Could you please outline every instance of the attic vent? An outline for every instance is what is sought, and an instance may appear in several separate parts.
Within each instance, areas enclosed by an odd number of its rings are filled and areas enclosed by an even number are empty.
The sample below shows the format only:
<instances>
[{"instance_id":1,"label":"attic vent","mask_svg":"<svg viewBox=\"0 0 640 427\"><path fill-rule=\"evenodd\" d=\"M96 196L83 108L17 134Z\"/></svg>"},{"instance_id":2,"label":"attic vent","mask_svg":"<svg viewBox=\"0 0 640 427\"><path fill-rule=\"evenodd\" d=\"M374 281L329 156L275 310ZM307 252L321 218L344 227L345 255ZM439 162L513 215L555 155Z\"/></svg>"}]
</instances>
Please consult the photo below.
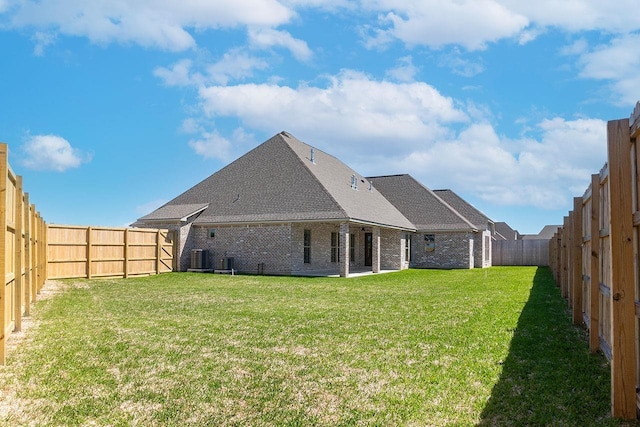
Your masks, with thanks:
<instances>
[{"instance_id":1,"label":"attic vent","mask_svg":"<svg viewBox=\"0 0 640 427\"><path fill-rule=\"evenodd\" d=\"M311 163L315 164L315 152L313 148L311 148L310 151L310 159Z\"/></svg>"},{"instance_id":2,"label":"attic vent","mask_svg":"<svg viewBox=\"0 0 640 427\"><path fill-rule=\"evenodd\" d=\"M354 173L351 177L351 187L353 190L357 190L357 179Z\"/></svg>"}]
</instances>

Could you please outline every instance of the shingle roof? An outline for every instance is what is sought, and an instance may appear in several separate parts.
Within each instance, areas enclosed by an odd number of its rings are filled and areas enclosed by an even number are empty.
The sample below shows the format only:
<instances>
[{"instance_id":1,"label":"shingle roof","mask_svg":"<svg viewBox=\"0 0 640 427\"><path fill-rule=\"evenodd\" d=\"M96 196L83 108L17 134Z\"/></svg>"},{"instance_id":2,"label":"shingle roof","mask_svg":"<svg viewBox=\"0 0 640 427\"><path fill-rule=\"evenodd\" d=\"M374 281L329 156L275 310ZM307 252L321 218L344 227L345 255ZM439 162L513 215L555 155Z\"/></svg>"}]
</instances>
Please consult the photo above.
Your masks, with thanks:
<instances>
[{"instance_id":1,"label":"shingle roof","mask_svg":"<svg viewBox=\"0 0 640 427\"><path fill-rule=\"evenodd\" d=\"M495 238L499 240L518 240L519 234L516 230L512 229L506 222L495 222Z\"/></svg>"},{"instance_id":2,"label":"shingle roof","mask_svg":"<svg viewBox=\"0 0 640 427\"><path fill-rule=\"evenodd\" d=\"M435 193L407 174L399 175L368 177L373 182L373 186L377 189L412 222L417 230L424 231L467 231L476 230L477 228L452 207L439 197Z\"/></svg>"},{"instance_id":3,"label":"shingle roof","mask_svg":"<svg viewBox=\"0 0 640 427\"><path fill-rule=\"evenodd\" d=\"M538 234L534 235L523 235L522 238L526 240L531 239L546 239L550 240L558 230L563 226L555 225L546 225Z\"/></svg>"},{"instance_id":4,"label":"shingle roof","mask_svg":"<svg viewBox=\"0 0 640 427\"><path fill-rule=\"evenodd\" d=\"M168 204L139 219L146 221L177 221L184 220L189 217L201 212L207 208L208 203L198 203L194 204L178 204L174 205Z\"/></svg>"},{"instance_id":5,"label":"shingle roof","mask_svg":"<svg viewBox=\"0 0 640 427\"><path fill-rule=\"evenodd\" d=\"M314 163L310 160L311 147L285 132L281 132L268 140L145 217L156 219L175 210L187 210L186 206L205 204L209 205L193 223L199 224L246 223L281 221L347 220L413 230L413 225L390 203L377 190L369 191L367 182L358 174L336 158L314 148ZM352 175L359 185L357 191L351 188Z\"/></svg>"},{"instance_id":6,"label":"shingle roof","mask_svg":"<svg viewBox=\"0 0 640 427\"><path fill-rule=\"evenodd\" d=\"M472 205L451 190L447 189L440 190L433 190L436 195L437 195L451 206L477 228L483 230L487 229L489 223L493 222L492 220Z\"/></svg>"}]
</instances>

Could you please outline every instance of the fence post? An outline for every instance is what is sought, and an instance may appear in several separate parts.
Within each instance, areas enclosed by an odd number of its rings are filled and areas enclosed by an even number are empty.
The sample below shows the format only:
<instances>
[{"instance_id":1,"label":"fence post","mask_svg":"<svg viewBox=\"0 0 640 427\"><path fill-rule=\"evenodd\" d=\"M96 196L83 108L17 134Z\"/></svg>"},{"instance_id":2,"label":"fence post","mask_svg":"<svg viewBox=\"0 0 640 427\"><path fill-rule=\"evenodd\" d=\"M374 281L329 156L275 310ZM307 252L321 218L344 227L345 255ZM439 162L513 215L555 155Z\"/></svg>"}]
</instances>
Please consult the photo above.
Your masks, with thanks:
<instances>
[{"instance_id":1,"label":"fence post","mask_svg":"<svg viewBox=\"0 0 640 427\"><path fill-rule=\"evenodd\" d=\"M15 212L15 258L14 262L15 278L15 295L14 299L15 309L15 320L14 331L19 332L22 327L23 303L24 299L23 296L24 292L23 281L23 203L23 184L21 176L16 176Z\"/></svg>"},{"instance_id":2,"label":"fence post","mask_svg":"<svg viewBox=\"0 0 640 427\"><path fill-rule=\"evenodd\" d=\"M583 201L582 197L574 197L574 206L572 226L572 245L571 249L572 257L572 262L571 299L573 308L572 313L573 321L574 325L581 325L584 321L582 313L582 274L583 270L582 265L582 247L583 243L582 228L582 207Z\"/></svg>"},{"instance_id":3,"label":"fence post","mask_svg":"<svg viewBox=\"0 0 640 427\"><path fill-rule=\"evenodd\" d=\"M92 279L92 273L91 269L92 265L92 228L90 225L87 229L86 242L87 246L86 251L86 275L88 279Z\"/></svg>"},{"instance_id":4,"label":"fence post","mask_svg":"<svg viewBox=\"0 0 640 427\"><path fill-rule=\"evenodd\" d=\"M595 353L599 348L599 335L598 331L599 325L600 307L599 303L600 269L600 261L599 257L600 249L600 187L600 174L592 174L591 211L591 230L590 228L591 240L590 269L590 295L589 340L590 352Z\"/></svg>"},{"instance_id":5,"label":"fence post","mask_svg":"<svg viewBox=\"0 0 640 427\"><path fill-rule=\"evenodd\" d=\"M25 291L25 315L30 316L31 296L31 271L32 267L31 254L31 246L30 242L31 236L30 229L31 231L31 209L29 201L29 193L24 193L24 208L25 212L24 223L25 228L24 231L24 241L23 241L25 256L24 254L25 267L24 284L23 284Z\"/></svg>"},{"instance_id":6,"label":"fence post","mask_svg":"<svg viewBox=\"0 0 640 427\"><path fill-rule=\"evenodd\" d=\"M568 296L567 286L568 282L568 270L569 266L568 247L570 231L569 230L569 217L568 215L564 217L563 228L562 251L562 272L561 289L562 297L566 299Z\"/></svg>"},{"instance_id":7,"label":"fence post","mask_svg":"<svg viewBox=\"0 0 640 427\"><path fill-rule=\"evenodd\" d=\"M6 212L7 178L8 169L7 158L7 151L8 149L6 144L0 144L0 279L0 364L4 365L6 360L6 335L8 326L7 323L7 312L6 314L7 302L5 301L6 295L6 274L7 270L6 261L6 233L7 225Z\"/></svg>"},{"instance_id":8,"label":"fence post","mask_svg":"<svg viewBox=\"0 0 640 427\"><path fill-rule=\"evenodd\" d=\"M161 230L157 230L156 235L156 274L160 274L161 272L162 247Z\"/></svg>"},{"instance_id":9,"label":"fence post","mask_svg":"<svg viewBox=\"0 0 640 427\"><path fill-rule=\"evenodd\" d=\"M607 131L610 193L610 229L612 282L611 286L612 354L611 368L612 394L612 412L614 417L628 419L636 418L636 391L635 382L636 378L635 317L635 290L632 204L631 169L629 158L630 127L628 119L608 121Z\"/></svg>"},{"instance_id":10,"label":"fence post","mask_svg":"<svg viewBox=\"0 0 640 427\"><path fill-rule=\"evenodd\" d=\"M129 256L130 258L129 251L129 230L128 228L124 230L124 259L123 264L124 274L124 278L128 278L129 276Z\"/></svg>"}]
</instances>

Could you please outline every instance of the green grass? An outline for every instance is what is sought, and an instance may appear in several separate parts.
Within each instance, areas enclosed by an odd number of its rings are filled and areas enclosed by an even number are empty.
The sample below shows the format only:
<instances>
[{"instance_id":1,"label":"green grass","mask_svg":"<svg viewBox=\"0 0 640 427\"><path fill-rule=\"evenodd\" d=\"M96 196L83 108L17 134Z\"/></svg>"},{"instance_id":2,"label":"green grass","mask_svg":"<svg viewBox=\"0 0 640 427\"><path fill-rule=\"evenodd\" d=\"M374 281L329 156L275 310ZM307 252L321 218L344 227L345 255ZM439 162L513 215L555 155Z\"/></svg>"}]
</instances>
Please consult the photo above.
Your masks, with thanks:
<instances>
[{"instance_id":1,"label":"green grass","mask_svg":"<svg viewBox=\"0 0 640 427\"><path fill-rule=\"evenodd\" d=\"M34 309L37 326L28 332L29 338L9 355L7 367L0 367L0 386L5 394L0 405L0 422L9 425L242 425L254 426L363 425L618 425L609 416L609 372L603 356L588 353L584 332L571 326L566 307L547 269L495 267L487 270L441 271L409 271L350 279L232 276L182 273L124 280L64 281L62 294L38 303Z\"/></svg>"}]
</instances>

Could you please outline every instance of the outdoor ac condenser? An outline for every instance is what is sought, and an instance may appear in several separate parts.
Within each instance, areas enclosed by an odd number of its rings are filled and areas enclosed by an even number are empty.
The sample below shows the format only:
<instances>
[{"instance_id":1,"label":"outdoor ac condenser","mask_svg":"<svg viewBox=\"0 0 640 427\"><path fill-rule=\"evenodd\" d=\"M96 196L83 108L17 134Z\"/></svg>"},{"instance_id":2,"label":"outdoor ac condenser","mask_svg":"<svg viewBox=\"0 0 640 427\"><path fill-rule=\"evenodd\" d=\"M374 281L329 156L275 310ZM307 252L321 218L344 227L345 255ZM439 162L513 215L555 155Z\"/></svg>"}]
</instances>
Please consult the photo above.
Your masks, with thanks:
<instances>
[{"instance_id":1,"label":"outdoor ac condenser","mask_svg":"<svg viewBox=\"0 0 640 427\"><path fill-rule=\"evenodd\" d=\"M191 269L207 269L207 251L203 249L191 249Z\"/></svg>"}]
</instances>

